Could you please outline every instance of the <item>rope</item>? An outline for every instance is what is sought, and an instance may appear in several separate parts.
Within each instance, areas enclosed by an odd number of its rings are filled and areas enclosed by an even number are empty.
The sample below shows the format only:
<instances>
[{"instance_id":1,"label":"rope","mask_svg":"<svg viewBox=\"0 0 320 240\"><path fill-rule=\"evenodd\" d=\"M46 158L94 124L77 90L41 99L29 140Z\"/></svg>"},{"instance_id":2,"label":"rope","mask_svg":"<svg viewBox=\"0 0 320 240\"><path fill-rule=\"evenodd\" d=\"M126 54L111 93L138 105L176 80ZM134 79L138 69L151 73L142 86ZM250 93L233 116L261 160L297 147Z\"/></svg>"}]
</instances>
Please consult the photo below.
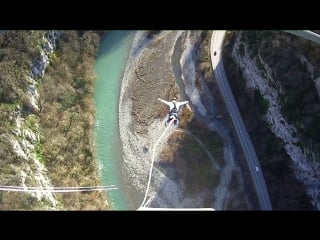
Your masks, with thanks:
<instances>
[{"instance_id":1,"label":"rope","mask_svg":"<svg viewBox=\"0 0 320 240\"><path fill-rule=\"evenodd\" d=\"M174 120L171 120L165 130L162 134L158 139L153 148L152 158L151 165L149 173L149 177L147 187L144 198L142 202L142 203L139 208L143 207L145 203L148 193L150 185L152 172L154 160L155 158L155 152L157 144L159 143L161 139L164 135L171 125L173 121ZM149 204L149 201L148 202Z\"/></svg>"}]
</instances>

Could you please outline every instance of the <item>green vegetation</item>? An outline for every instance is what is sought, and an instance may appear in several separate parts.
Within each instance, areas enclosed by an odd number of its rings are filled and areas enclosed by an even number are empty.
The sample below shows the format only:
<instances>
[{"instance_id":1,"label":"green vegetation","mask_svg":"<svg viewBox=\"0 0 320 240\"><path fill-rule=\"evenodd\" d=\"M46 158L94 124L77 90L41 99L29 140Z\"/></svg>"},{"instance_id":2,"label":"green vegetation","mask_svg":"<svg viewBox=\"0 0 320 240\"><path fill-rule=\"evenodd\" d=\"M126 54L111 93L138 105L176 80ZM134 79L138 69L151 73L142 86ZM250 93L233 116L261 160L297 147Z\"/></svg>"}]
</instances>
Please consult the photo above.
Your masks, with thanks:
<instances>
[{"instance_id":1,"label":"green vegetation","mask_svg":"<svg viewBox=\"0 0 320 240\"><path fill-rule=\"evenodd\" d=\"M45 32L41 31L29 32L31 31L9 31L0 34L0 122L0 184L5 185L20 185L21 183L19 168L21 168L28 163L15 153L12 144L15 140L20 140L13 131L16 127L16 119L19 113L22 109L22 104L27 95L27 88L28 84L26 77L30 72L30 68L33 58L39 54L35 48L37 44L37 40ZM0 209L6 210L9 209L32 209L35 205L28 203L29 194L25 194L9 192L1 192Z\"/></svg>"},{"instance_id":2,"label":"green vegetation","mask_svg":"<svg viewBox=\"0 0 320 240\"><path fill-rule=\"evenodd\" d=\"M247 46L249 46L249 49L250 57L253 58L260 54L260 47L262 43L268 47L270 46L270 42L264 40L271 37L270 36L273 34L273 31L255 31L249 30L247 31L242 31L243 33L243 41L244 39L247 43Z\"/></svg>"},{"instance_id":3,"label":"green vegetation","mask_svg":"<svg viewBox=\"0 0 320 240\"><path fill-rule=\"evenodd\" d=\"M64 111L70 109L72 107L77 105L81 99L78 97L81 97L75 94L65 93L60 97L58 97L59 99L60 104L61 102L61 107L62 111Z\"/></svg>"},{"instance_id":4,"label":"green vegetation","mask_svg":"<svg viewBox=\"0 0 320 240\"><path fill-rule=\"evenodd\" d=\"M39 121L36 115L31 114L31 115L26 116L25 119L25 127L26 127L33 131L34 132L39 132Z\"/></svg>"},{"instance_id":5,"label":"green vegetation","mask_svg":"<svg viewBox=\"0 0 320 240\"><path fill-rule=\"evenodd\" d=\"M212 31L201 31L201 37L198 44L199 45L196 49L197 66L198 72L200 76L202 75L208 84L212 83L213 79L213 71L211 63L211 55L209 46L210 44ZM200 82L199 84L199 79L197 78L196 80L198 85L202 84Z\"/></svg>"},{"instance_id":6,"label":"green vegetation","mask_svg":"<svg viewBox=\"0 0 320 240\"><path fill-rule=\"evenodd\" d=\"M210 131L201 124L199 124L196 120L192 120L188 126L188 128L193 134L200 139L205 147L212 155L221 167L225 164L224 159L223 147L224 147L223 141L219 135L215 132Z\"/></svg>"},{"instance_id":7,"label":"green vegetation","mask_svg":"<svg viewBox=\"0 0 320 240\"><path fill-rule=\"evenodd\" d=\"M240 43L239 48L239 52L238 52L241 57L244 57L245 55L245 47L243 43Z\"/></svg>"},{"instance_id":8,"label":"green vegetation","mask_svg":"<svg viewBox=\"0 0 320 240\"><path fill-rule=\"evenodd\" d=\"M262 115L264 115L268 112L269 106L269 102L263 97L259 91L260 90L255 90L255 98L258 104L259 110Z\"/></svg>"},{"instance_id":9,"label":"green vegetation","mask_svg":"<svg viewBox=\"0 0 320 240\"><path fill-rule=\"evenodd\" d=\"M313 140L315 140L311 142L310 140L308 141L309 145L310 145L313 147L320 153L320 116L315 116L310 122L305 129L305 132L304 132L307 137L308 138Z\"/></svg>"},{"instance_id":10,"label":"green vegetation","mask_svg":"<svg viewBox=\"0 0 320 240\"><path fill-rule=\"evenodd\" d=\"M185 160L188 169L186 173L185 184L186 182L187 188L189 193L196 193L205 189L205 188L212 189L218 181L218 177L217 173L212 164L208 156L202 147L195 140L192 136L187 135L183 141L183 147L180 152L181 157ZM210 181L207 180L210 179Z\"/></svg>"},{"instance_id":11,"label":"green vegetation","mask_svg":"<svg viewBox=\"0 0 320 240\"><path fill-rule=\"evenodd\" d=\"M282 114L289 123L294 125L298 131L299 137L310 147L315 147L320 155L319 132L318 121L320 117L319 108L320 110L320 99L313 80L306 63L300 60L300 56L304 56L310 64L314 66L313 78L320 75L320 46L310 41L290 34L282 31L243 31L243 38L247 41L250 51L254 53L259 53L265 62L269 65L272 70L272 75L282 88L282 92L280 96L281 110ZM258 60L257 65L261 64Z\"/></svg>"},{"instance_id":12,"label":"green vegetation","mask_svg":"<svg viewBox=\"0 0 320 240\"><path fill-rule=\"evenodd\" d=\"M212 189L219 181L219 175L212 163L205 149L211 154L214 159L221 167L224 165L223 144L221 137L217 133L210 131L199 123L194 117L188 124L184 118L190 117L185 113L189 111L184 111L181 117L181 122L185 120L185 125L189 132L177 133L171 136L168 140L168 144L163 147L160 158L165 163L171 163L175 165L175 169L177 169L177 174L182 177L187 189L188 193L192 195L197 193L206 189ZM203 146L200 145L196 138L200 139Z\"/></svg>"},{"instance_id":13,"label":"green vegetation","mask_svg":"<svg viewBox=\"0 0 320 240\"><path fill-rule=\"evenodd\" d=\"M60 37L58 47L55 53L55 60L46 73L42 81L43 83L39 89L42 102L42 111L40 114L40 119L41 131L43 135L43 143L42 148L39 148L39 156L45 160L51 180L55 186L72 186L101 185L98 175L97 165L94 146L94 138L93 134L95 111L93 98L95 74L93 68L94 60L97 53L100 41L100 36L96 33L92 32L64 31ZM84 194L73 193L60 195L66 209L106 209L106 206L104 193L93 192Z\"/></svg>"},{"instance_id":14,"label":"green vegetation","mask_svg":"<svg viewBox=\"0 0 320 240\"><path fill-rule=\"evenodd\" d=\"M298 144L303 147L306 146L315 146L320 142L317 139L304 133L308 128L311 133L315 127L310 125L312 119L316 119L319 107L319 99L315 90L313 82L305 65L300 62L299 57L302 53L315 67L314 76L319 76L319 50L319 46L308 41L303 40L281 31L241 31L241 41L245 42L251 57L253 59L259 54L265 63L270 67L272 76L277 84L272 83L277 88L281 86L281 93L279 97L284 118L298 129L298 134L301 141ZM228 48L224 48L224 62L226 73L230 82L231 87L236 99L242 116L244 120L263 170L274 210L287 210L296 209L311 210L312 208L310 201L305 192L304 186L298 182L291 167L292 161L288 155L283 149L284 145L283 141L278 138L270 131L270 127L261 117L263 109L267 109L267 104L263 102L262 95L259 104L260 95L245 87L246 81L231 57L232 43ZM236 32L231 38L231 42L233 42L238 33Z\"/></svg>"},{"instance_id":15,"label":"green vegetation","mask_svg":"<svg viewBox=\"0 0 320 240\"><path fill-rule=\"evenodd\" d=\"M267 76L267 74L265 69L262 63L261 62L260 58L257 56L255 57L257 65L257 66L260 71L260 72L263 76L265 79Z\"/></svg>"},{"instance_id":16,"label":"green vegetation","mask_svg":"<svg viewBox=\"0 0 320 240\"><path fill-rule=\"evenodd\" d=\"M40 141L37 141L35 145L35 149L36 157L42 164L46 165L46 163L45 159L43 155L43 149L42 145Z\"/></svg>"}]
</instances>

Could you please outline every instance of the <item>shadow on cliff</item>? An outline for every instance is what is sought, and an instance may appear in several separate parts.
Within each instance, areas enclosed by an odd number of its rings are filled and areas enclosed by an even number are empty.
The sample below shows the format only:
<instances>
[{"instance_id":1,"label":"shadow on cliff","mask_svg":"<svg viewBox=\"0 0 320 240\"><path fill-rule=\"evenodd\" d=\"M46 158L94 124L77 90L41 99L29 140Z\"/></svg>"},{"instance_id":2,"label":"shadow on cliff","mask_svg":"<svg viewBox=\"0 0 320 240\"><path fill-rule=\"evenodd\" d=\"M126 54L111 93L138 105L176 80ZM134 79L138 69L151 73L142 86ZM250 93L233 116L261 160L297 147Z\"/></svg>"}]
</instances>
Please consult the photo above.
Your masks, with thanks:
<instances>
[{"instance_id":1,"label":"shadow on cliff","mask_svg":"<svg viewBox=\"0 0 320 240\"><path fill-rule=\"evenodd\" d=\"M122 47L122 42L125 42L126 38L127 38L135 31L117 30L116 29L117 34L114 34L108 39L109 43L107 44L100 44L101 47L100 48L98 58L102 57L113 52ZM109 33L108 32L102 37L101 42L106 41L106 37L107 38ZM117 41L113 40L116 39L117 39Z\"/></svg>"}]
</instances>

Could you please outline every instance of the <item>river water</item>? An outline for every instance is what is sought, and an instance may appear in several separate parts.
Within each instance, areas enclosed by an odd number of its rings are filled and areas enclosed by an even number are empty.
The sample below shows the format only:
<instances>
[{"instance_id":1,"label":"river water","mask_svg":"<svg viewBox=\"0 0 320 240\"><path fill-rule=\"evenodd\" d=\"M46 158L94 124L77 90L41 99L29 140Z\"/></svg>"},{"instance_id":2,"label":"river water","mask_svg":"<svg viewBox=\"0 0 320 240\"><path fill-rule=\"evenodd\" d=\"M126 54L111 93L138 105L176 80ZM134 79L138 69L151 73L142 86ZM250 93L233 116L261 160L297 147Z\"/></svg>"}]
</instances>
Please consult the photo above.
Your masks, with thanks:
<instances>
[{"instance_id":1,"label":"river water","mask_svg":"<svg viewBox=\"0 0 320 240\"><path fill-rule=\"evenodd\" d=\"M122 160L121 143L119 136L118 117L118 106L121 83L123 74L133 38L134 31L116 31L109 31L102 39L100 45L99 54L95 63L95 68L98 78L95 84L95 90L94 97L96 104L96 119L95 130L98 162L102 167L102 180L104 185L116 185L120 190L110 190L107 194L109 202L111 201L111 208L114 210L127 210L128 206L123 189L120 173L121 164Z\"/></svg>"}]
</instances>

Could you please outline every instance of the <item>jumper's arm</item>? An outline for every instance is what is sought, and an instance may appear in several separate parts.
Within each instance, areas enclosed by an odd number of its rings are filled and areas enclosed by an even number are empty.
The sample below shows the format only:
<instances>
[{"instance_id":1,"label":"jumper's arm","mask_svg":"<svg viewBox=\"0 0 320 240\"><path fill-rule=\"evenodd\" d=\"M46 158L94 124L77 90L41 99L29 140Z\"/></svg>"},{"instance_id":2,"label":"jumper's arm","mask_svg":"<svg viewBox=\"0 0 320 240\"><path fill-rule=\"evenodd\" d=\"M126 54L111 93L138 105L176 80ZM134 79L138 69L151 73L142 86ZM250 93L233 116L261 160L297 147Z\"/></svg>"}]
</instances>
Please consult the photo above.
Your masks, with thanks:
<instances>
[{"instance_id":1,"label":"jumper's arm","mask_svg":"<svg viewBox=\"0 0 320 240\"><path fill-rule=\"evenodd\" d=\"M160 98L157 99L165 104L170 106L170 102L167 101Z\"/></svg>"}]
</instances>

